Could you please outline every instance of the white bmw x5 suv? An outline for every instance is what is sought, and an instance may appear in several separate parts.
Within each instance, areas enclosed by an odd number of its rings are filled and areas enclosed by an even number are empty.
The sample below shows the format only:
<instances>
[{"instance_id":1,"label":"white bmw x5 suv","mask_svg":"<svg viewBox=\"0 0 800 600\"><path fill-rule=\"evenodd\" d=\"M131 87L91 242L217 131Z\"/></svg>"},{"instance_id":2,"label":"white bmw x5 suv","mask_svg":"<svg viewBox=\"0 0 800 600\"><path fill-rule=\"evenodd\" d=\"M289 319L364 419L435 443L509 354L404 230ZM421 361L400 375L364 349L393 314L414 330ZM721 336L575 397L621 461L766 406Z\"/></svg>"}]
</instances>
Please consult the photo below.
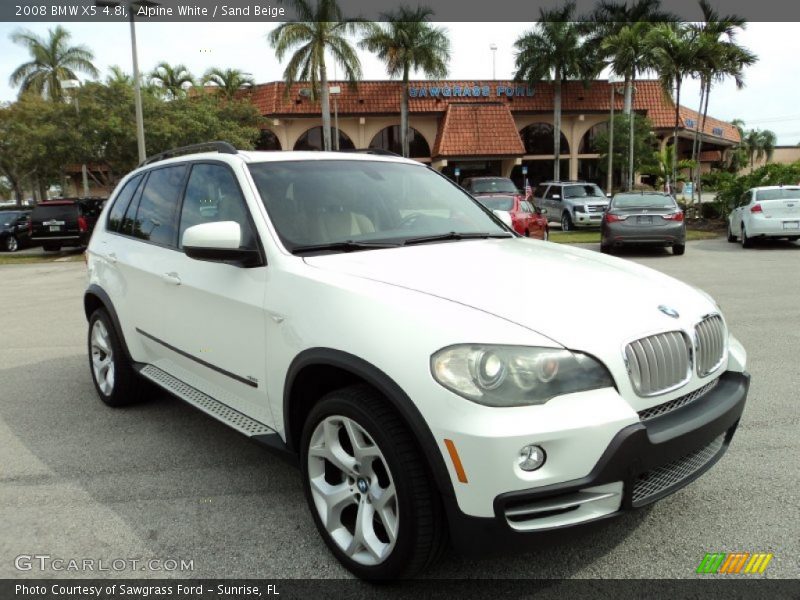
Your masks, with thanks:
<instances>
[{"instance_id":1,"label":"white bmw x5 suv","mask_svg":"<svg viewBox=\"0 0 800 600\"><path fill-rule=\"evenodd\" d=\"M533 539L539 532L596 521L653 502L696 479L725 453L742 414L747 394L746 356L711 297L685 284L630 262L583 250L521 238L449 180L416 161L371 153L245 152L219 142L154 156L122 180L98 222L88 249L89 284L84 297L91 373L100 398L112 407L140 400L156 385L298 463L310 511L325 542L344 565L363 579L411 577L436 559L449 541L464 552L485 552ZM572 317L585 310L585 289L595 290L596 321L589 329Z\"/></svg>"}]
</instances>

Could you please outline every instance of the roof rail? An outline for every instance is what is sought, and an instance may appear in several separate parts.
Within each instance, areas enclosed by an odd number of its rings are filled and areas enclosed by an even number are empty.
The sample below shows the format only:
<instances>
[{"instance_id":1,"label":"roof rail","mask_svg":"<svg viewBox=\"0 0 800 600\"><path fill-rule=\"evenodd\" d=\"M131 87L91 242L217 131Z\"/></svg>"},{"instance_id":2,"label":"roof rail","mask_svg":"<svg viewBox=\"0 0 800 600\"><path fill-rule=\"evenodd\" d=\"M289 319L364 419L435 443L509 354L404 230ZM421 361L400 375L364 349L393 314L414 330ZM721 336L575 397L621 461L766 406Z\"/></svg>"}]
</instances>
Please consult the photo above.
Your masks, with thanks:
<instances>
[{"instance_id":1,"label":"roof rail","mask_svg":"<svg viewBox=\"0 0 800 600\"><path fill-rule=\"evenodd\" d=\"M222 141L213 141L174 148L148 157L137 166L140 167L169 158L185 154L199 153L205 151L215 151L226 154L237 154L238 150L233 145L228 142Z\"/></svg>"},{"instance_id":2,"label":"roof rail","mask_svg":"<svg viewBox=\"0 0 800 600\"><path fill-rule=\"evenodd\" d=\"M384 156L388 156L401 157L401 155L387 150L374 148L366 148L364 149L342 149L338 151L342 152L357 153L366 154L370 154Z\"/></svg>"}]
</instances>

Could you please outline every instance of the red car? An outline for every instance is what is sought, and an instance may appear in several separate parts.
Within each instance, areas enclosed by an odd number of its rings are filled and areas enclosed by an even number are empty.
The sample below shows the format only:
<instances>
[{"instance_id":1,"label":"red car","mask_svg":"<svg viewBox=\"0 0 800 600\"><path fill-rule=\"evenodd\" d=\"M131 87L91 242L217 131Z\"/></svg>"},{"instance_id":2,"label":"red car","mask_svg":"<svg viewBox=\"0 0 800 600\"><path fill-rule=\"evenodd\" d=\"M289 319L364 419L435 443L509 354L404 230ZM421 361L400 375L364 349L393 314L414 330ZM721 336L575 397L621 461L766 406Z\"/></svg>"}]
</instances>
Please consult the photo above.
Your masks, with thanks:
<instances>
[{"instance_id":1,"label":"red car","mask_svg":"<svg viewBox=\"0 0 800 600\"><path fill-rule=\"evenodd\" d=\"M476 198L482 205L491 210L508 225L521 235L545 240L549 239L549 226L544 211L534 207L532 203L518 195L502 194L476 196Z\"/></svg>"}]
</instances>

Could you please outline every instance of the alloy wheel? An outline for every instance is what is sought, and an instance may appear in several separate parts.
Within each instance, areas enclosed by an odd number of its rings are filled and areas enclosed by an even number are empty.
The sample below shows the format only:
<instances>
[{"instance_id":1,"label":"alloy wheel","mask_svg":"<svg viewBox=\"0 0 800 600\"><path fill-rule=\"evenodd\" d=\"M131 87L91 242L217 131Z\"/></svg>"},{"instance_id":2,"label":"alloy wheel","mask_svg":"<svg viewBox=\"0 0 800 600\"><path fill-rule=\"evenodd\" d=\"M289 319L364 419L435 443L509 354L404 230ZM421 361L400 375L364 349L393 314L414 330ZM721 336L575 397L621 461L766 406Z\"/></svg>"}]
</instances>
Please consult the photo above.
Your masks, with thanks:
<instances>
[{"instance_id":1,"label":"alloy wheel","mask_svg":"<svg viewBox=\"0 0 800 600\"><path fill-rule=\"evenodd\" d=\"M7 252L16 252L18 249L18 242L16 238L11 234L6 240L6 244L5 244Z\"/></svg>"},{"instance_id":2,"label":"alloy wheel","mask_svg":"<svg viewBox=\"0 0 800 600\"><path fill-rule=\"evenodd\" d=\"M113 355L109 333L103 322L99 318L93 324L91 336L91 354L93 371L97 385L101 392L107 396L111 395L114 388L115 374Z\"/></svg>"},{"instance_id":3,"label":"alloy wheel","mask_svg":"<svg viewBox=\"0 0 800 600\"><path fill-rule=\"evenodd\" d=\"M396 544L399 524L399 506L394 482L385 457L370 435L355 421L347 417L335 415L327 417L318 424L311 435L308 452L308 474L312 498L322 523L329 536L348 557L360 564L370 566L379 564L388 558Z\"/></svg>"}]
</instances>

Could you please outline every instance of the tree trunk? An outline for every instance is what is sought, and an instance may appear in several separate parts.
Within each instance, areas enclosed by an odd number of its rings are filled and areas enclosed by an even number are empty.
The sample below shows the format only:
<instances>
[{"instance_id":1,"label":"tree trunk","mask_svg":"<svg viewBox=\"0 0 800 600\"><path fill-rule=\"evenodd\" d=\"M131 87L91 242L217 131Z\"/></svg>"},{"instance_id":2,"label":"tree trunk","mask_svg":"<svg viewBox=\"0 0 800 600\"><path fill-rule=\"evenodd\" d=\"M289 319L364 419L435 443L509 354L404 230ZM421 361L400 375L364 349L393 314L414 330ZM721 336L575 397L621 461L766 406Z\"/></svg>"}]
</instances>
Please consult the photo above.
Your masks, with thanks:
<instances>
[{"instance_id":1,"label":"tree trunk","mask_svg":"<svg viewBox=\"0 0 800 600\"><path fill-rule=\"evenodd\" d=\"M632 110L633 102L633 85L632 78L630 74L626 74L624 81L624 102L623 113L626 115L630 115Z\"/></svg>"},{"instance_id":2,"label":"tree trunk","mask_svg":"<svg viewBox=\"0 0 800 600\"><path fill-rule=\"evenodd\" d=\"M7 177L11 183L14 193L16 201L16 204L18 207L22 205L23 197L24 193L20 184L19 179L15 178Z\"/></svg>"},{"instance_id":3,"label":"tree trunk","mask_svg":"<svg viewBox=\"0 0 800 600\"><path fill-rule=\"evenodd\" d=\"M677 185L677 169L678 147L678 134L679 120L680 94L682 81L681 80L681 73L676 73L676 91L675 114L675 119L673 137L672 177L673 185Z\"/></svg>"},{"instance_id":4,"label":"tree trunk","mask_svg":"<svg viewBox=\"0 0 800 600\"><path fill-rule=\"evenodd\" d=\"M326 68L323 58L320 65L321 99L322 118L323 138L323 151L331 151L332 146L331 141L331 127L330 104L329 88Z\"/></svg>"},{"instance_id":5,"label":"tree trunk","mask_svg":"<svg viewBox=\"0 0 800 600\"><path fill-rule=\"evenodd\" d=\"M403 77L402 94L400 106L401 110L400 121L401 153L403 157L408 157L410 153L409 148L409 106L408 95L409 73L409 65L405 63Z\"/></svg>"},{"instance_id":6,"label":"tree trunk","mask_svg":"<svg viewBox=\"0 0 800 600\"><path fill-rule=\"evenodd\" d=\"M627 170L628 176L627 185L628 191L632 191L633 187L634 172L633 168L634 154L634 143L635 121L635 113L633 110L633 79L632 77L630 82L631 94L631 110L629 114L629 149L627 165Z\"/></svg>"},{"instance_id":7,"label":"tree trunk","mask_svg":"<svg viewBox=\"0 0 800 600\"><path fill-rule=\"evenodd\" d=\"M701 137L700 133L703 129L702 118L700 123L696 123L692 147L691 160L696 163L691 170L691 177L693 184L692 196L690 202L694 205L694 196L699 179L699 173L700 169L699 162L699 146L701 142ZM702 114L706 88L704 80L701 80L700 101L698 115ZM700 199L698 194L698 203Z\"/></svg>"},{"instance_id":8,"label":"tree trunk","mask_svg":"<svg viewBox=\"0 0 800 600\"><path fill-rule=\"evenodd\" d=\"M560 181L560 146L561 124L561 72L557 69L555 74L554 87L554 168L553 172L555 181Z\"/></svg>"},{"instance_id":9,"label":"tree trunk","mask_svg":"<svg viewBox=\"0 0 800 600\"><path fill-rule=\"evenodd\" d=\"M701 131L704 131L706 122L711 88L711 82L709 78L706 84L705 95L705 104L702 111ZM701 135L698 141L698 175L696 185L698 196L698 201L702 201L700 196L702 189L701 183L699 157L702 151L703 140Z\"/></svg>"}]
</instances>

